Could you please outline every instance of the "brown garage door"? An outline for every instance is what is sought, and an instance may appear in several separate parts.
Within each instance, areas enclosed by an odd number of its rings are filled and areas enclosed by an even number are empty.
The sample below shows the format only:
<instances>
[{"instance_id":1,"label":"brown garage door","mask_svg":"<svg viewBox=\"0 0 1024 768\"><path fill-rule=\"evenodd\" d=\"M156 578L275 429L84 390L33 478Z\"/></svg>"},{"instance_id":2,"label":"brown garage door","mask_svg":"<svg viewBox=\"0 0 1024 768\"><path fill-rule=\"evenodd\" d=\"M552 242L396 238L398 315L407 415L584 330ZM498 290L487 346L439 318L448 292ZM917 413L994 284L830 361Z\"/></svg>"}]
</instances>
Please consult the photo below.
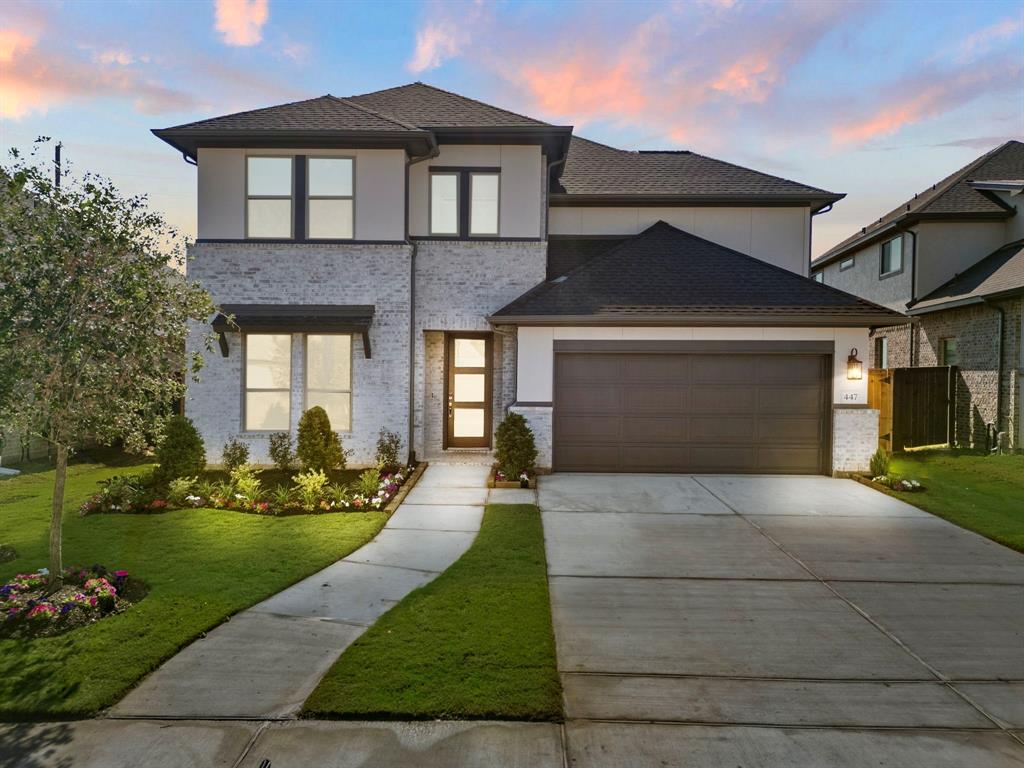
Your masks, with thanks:
<instances>
[{"instance_id":1,"label":"brown garage door","mask_svg":"<svg viewBox=\"0 0 1024 768\"><path fill-rule=\"evenodd\" d=\"M555 352L554 467L556 471L725 473L820 473L827 472L830 358L821 354Z\"/></svg>"}]
</instances>

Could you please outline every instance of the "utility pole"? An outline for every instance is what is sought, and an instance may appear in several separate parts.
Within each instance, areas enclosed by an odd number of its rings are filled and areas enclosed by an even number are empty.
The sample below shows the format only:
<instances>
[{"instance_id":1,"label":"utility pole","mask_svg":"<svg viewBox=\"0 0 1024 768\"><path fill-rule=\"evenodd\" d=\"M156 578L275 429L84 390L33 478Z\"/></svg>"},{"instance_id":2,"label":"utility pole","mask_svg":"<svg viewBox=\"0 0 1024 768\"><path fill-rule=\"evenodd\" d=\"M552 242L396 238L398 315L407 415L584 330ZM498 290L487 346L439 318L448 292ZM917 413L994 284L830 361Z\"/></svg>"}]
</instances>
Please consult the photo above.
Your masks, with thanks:
<instances>
[{"instance_id":1,"label":"utility pole","mask_svg":"<svg viewBox=\"0 0 1024 768\"><path fill-rule=\"evenodd\" d=\"M55 146L54 151L54 163L55 167L54 172L54 179L56 188L60 190L61 182L61 157L62 143L58 142Z\"/></svg>"}]
</instances>

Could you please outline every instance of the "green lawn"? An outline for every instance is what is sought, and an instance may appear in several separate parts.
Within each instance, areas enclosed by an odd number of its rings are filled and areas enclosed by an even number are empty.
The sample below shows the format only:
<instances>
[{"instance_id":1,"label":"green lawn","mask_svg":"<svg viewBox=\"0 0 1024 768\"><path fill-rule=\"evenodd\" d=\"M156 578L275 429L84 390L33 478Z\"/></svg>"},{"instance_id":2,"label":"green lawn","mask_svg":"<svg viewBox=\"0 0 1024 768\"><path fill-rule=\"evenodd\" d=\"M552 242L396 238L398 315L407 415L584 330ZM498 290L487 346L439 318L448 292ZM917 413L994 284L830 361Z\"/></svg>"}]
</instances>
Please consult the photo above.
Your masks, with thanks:
<instances>
[{"instance_id":1,"label":"green lawn","mask_svg":"<svg viewBox=\"0 0 1024 768\"><path fill-rule=\"evenodd\" d=\"M133 470L99 464L78 464L69 468L64 531L64 565L102 564L111 568L123 568L150 586L149 596L126 612L57 637L28 641L0 640L0 719L85 717L116 702L138 680L200 634L219 624L224 618L263 599L353 551L374 536L387 519L383 512L274 517L201 509L150 515L99 515L80 517L75 510L101 479ZM15 573L45 567L53 472L40 471L0 481L0 543L14 545L20 557L0 566L0 584Z\"/></svg>"},{"instance_id":2,"label":"green lawn","mask_svg":"<svg viewBox=\"0 0 1024 768\"><path fill-rule=\"evenodd\" d=\"M1024 553L1024 455L989 456L954 452L923 452L898 455L892 459L891 471L907 478L920 480L928 488L922 494L893 494L927 511Z\"/></svg>"},{"instance_id":3,"label":"green lawn","mask_svg":"<svg viewBox=\"0 0 1024 768\"><path fill-rule=\"evenodd\" d=\"M305 717L422 719L429 718L482 718L539 720L562 719L561 688L556 666L540 511L533 505L491 505L486 508L480 533L474 544L457 562L434 581L416 590L386 614L344 653L305 703Z\"/></svg>"}]
</instances>

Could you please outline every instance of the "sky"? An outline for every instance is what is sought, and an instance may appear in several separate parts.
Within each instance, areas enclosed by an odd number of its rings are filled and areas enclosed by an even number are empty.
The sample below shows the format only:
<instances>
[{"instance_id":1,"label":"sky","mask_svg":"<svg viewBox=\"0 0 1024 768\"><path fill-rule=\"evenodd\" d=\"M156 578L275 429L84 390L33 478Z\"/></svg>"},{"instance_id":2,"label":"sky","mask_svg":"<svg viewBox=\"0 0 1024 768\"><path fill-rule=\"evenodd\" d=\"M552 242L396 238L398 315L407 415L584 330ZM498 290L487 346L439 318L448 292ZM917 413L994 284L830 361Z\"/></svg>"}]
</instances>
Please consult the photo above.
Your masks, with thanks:
<instances>
[{"instance_id":1,"label":"sky","mask_svg":"<svg viewBox=\"0 0 1024 768\"><path fill-rule=\"evenodd\" d=\"M684 2L305 2L277 0L191 0L187 2L0 2L0 150L29 149L37 135L61 141L74 170L110 176L125 192L143 195L187 236L195 236L195 169L150 133L150 129L329 93L351 95L419 80L557 124L573 125L579 135L626 149L688 149L848 195L831 212L815 218L813 250L815 255L1008 138L1024 138L1024 1L883 2L711 0Z\"/></svg>"}]
</instances>

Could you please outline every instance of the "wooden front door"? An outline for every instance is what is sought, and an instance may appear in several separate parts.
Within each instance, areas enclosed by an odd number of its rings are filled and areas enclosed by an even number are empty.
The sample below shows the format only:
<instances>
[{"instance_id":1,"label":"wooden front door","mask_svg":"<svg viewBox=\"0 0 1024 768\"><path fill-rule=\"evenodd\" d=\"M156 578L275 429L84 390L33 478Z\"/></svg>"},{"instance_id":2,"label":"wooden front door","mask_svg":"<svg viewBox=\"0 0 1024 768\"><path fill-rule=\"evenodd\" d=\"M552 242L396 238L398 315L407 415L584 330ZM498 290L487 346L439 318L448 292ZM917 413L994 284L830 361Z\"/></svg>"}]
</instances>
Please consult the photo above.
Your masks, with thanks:
<instances>
[{"instance_id":1,"label":"wooden front door","mask_svg":"<svg viewBox=\"0 0 1024 768\"><path fill-rule=\"evenodd\" d=\"M492 338L490 333L452 333L447 335L445 357L446 384L445 391L446 409L445 448L489 448L491 442Z\"/></svg>"}]
</instances>

